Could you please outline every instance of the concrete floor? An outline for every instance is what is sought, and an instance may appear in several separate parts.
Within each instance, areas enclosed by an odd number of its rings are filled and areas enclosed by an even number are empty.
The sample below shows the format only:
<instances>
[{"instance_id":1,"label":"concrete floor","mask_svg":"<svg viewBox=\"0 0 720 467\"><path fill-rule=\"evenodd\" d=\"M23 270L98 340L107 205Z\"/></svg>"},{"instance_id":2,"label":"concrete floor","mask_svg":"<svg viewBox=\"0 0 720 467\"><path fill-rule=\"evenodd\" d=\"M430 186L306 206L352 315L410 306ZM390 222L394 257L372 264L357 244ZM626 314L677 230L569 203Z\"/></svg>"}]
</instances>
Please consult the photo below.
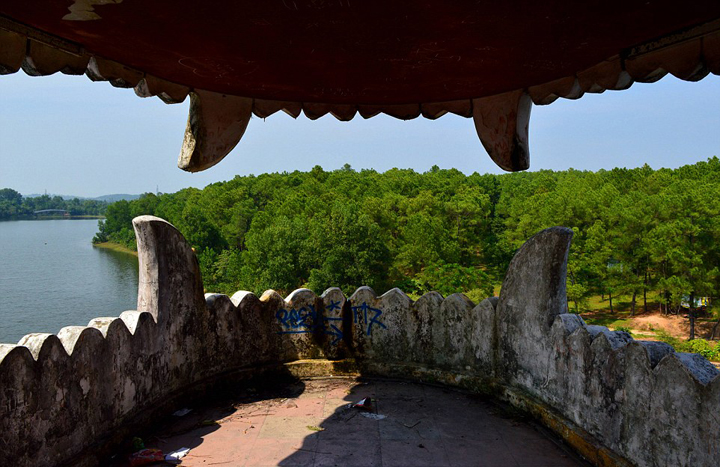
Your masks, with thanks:
<instances>
[{"instance_id":1,"label":"concrete floor","mask_svg":"<svg viewBox=\"0 0 720 467\"><path fill-rule=\"evenodd\" d=\"M224 402L218 407L197 408L183 417L177 417L149 436L146 445L168 452L183 447L192 448L181 464L187 466L546 466L554 467L587 465L533 422L521 419L510 410L494 401L453 390L411 383L347 378L334 378L296 382L273 391L249 389L247 393L238 395L229 403ZM368 411L348 407L349 403L372 397L372 409Z\"/></svg>"}]
</instances>

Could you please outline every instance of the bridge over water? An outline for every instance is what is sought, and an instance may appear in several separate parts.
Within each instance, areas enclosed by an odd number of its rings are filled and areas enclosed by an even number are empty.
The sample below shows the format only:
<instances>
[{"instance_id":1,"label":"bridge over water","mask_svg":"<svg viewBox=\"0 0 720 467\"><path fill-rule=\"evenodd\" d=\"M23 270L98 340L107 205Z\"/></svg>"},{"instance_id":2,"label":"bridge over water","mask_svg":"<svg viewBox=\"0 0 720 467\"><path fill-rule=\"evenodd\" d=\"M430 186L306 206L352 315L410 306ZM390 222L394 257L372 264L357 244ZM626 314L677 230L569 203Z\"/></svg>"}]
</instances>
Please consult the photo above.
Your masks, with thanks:
<instances>
[{"instance_id":1,"label":"bridge over water","mask_svg":"<svg viewBox=\"0 0 720 467\"><path fill-rule=\"evenodd\" d=\"M38 210L33 212L35 214L43 215L44 214L57 214L70 215L69 211L61 209L46 209L42 210Z\"/></svg>"}]
</instances>

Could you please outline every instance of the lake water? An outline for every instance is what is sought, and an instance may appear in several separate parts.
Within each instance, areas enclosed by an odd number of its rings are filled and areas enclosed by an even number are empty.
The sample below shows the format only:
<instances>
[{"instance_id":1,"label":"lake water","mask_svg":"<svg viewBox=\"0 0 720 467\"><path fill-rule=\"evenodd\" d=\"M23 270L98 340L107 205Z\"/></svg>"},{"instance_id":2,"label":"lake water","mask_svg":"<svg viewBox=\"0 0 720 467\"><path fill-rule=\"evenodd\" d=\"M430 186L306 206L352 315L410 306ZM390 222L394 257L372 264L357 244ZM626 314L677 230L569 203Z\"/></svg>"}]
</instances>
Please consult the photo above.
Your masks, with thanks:
<instances>
[{"instance_id":1,"label":"lake water","mask_svg":"<svg viewBox=\"0 0 720 467\"><path fill-rule=\"evenodd\" d=\"M122 311L136 309L138 276L138 259L129 254L93 247L91 240L97 230L97 220L40 220L36 221L0 221L0 339L1 343L16 343L24 335L33 332L57 333L61 327L72 325L87 325L90 320L96 317L118 316Z\"/></svg>"}]
</instances>

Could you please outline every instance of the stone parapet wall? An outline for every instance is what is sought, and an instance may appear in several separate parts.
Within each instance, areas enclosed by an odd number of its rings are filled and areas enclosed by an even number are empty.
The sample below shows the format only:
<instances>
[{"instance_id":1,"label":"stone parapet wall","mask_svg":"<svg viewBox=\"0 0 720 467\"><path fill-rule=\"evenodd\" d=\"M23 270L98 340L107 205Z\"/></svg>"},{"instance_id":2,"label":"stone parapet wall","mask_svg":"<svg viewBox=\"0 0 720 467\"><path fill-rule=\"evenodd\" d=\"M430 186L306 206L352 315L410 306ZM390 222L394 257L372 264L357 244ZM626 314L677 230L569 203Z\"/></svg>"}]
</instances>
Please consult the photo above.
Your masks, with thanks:
<instances>
[{"instance_id":1,"label":"stone parapet wall","mask_svg":"<svg viewBox=\"0 0 720 467\"><path fill-rule=\"evenodd\" d=\"M362 373L451 384L494 395L533 413L597 465L630 463L645 466L713 466L720 455L720 379L714 366L698 355L677 353L665 343L634 341L629 334L586 325L579 316L566 313L565 268L572 231L558 227L541 232L523 246L512 261L500 295L475 304L459 293L445 298L432 292L415 301L396 288L378 297L372 289L363 286L348 298L335 287L318 296L303 288L284 298L270 290L261 297L242 291L232 296L204 294L197 261L190 247L169 223L146 215L135 220L140 264L138 311L127 311L117 318L97 318L84 327L65 327L57 334L28 334L16 345L0 344L0 465L35 466L97 464L91 452L117 442L127 426L141 426L153 416L176 409L172 403L207 382L221 380L240 373L253 374L288 362L353 359Z\"/></svg>"}]
</instances>

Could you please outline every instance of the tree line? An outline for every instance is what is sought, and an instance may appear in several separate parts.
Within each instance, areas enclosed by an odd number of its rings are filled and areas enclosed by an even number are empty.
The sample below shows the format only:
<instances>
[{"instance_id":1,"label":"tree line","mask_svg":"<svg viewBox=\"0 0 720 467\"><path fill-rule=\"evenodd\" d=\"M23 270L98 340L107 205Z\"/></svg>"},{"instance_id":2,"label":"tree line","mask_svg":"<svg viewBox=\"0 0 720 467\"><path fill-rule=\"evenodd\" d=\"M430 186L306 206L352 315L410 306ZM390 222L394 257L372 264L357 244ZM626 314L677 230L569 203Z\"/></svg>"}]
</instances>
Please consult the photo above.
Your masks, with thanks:
<instances>
[{"instance_id":1,"label":"tree line","mask_svg":"<svg viewBox=\"0 0 720 467\"><path fill-rule=\"evenodd\" d=\"M302 286L320 292L330 286L339 286L348 294L361 285L369 285L380 292L396 286L413 295L435 290L445 294L462 291L475 300L489 295L502 278L513 254L522 243L539 230L559 224L573 229L574 237L568 264L568 294L573 311L583 311L590 296L602 295L612 300L621 295L631 297L632 311L647 306L648 292L660 297L663 312L679 311L681 304L694 298L719 296L720 226L720 159L713 157L707 161L674 169L652 170L648 165L635 169L544 171L496 175L464 174L457 170L434 167L425 174L396 168L380 174L373 170L354 171L350 166L328 172L317 166L310 171L245 176L207 186L203 190L188 188L173 194L147 194L132 202L122 201L109 205L95 241L114 241L134 249L135 242L130 220L137 215L152 214L171 221L196 249L207 290L229 293L242 289L258 292L271 288L285 293Z\"/></svg>"},{"instance_id":2,"label":"tree line","mask_svg":"<svg viewBox=\"0 0 720 467\"><path fill-rule=\"evenodd\" d=\"M43 195L35 197L24 197L18 192L9 188L4 188L0 190L0 220L17 219L28 219L37 217L33 213L36 211L50 209L58 209L67 211L72 216L80 216L84 215L93 216L98 216L103 215L108 203L103 201L74 198L75 199L66 200L59 196L55 196Z\"/></svg>"}]
</instances>

